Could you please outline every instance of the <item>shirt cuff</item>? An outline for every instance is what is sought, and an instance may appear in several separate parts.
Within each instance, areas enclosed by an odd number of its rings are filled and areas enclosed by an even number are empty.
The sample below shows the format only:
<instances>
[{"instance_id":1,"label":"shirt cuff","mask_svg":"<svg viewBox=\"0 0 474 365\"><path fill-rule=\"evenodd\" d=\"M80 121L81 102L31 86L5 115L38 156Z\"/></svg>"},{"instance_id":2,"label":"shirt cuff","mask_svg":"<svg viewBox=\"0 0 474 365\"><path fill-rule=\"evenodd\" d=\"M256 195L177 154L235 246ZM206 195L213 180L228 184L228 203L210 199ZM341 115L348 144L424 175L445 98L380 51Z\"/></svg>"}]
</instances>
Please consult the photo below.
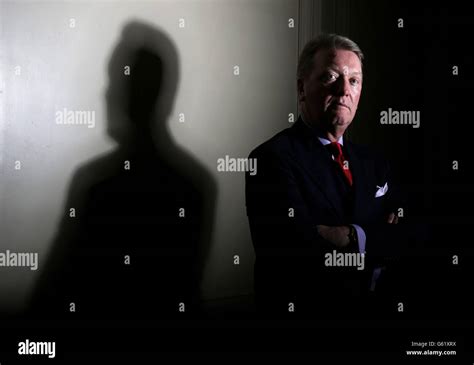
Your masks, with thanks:
<instances>
[{"instance_id":1,"label":"shirt cuff","mask_svg":"<svg viewBox=\"0 0 474 365\"><path fill-rule=\"evenodd\" d=\"M363 229L359 226L355 224L352 224L352 225L355 229L356 230L358 243L359 249L359 253L364 254L366 253L365 249L366 245L366 235Z\"/></svg>"}]
</instances>

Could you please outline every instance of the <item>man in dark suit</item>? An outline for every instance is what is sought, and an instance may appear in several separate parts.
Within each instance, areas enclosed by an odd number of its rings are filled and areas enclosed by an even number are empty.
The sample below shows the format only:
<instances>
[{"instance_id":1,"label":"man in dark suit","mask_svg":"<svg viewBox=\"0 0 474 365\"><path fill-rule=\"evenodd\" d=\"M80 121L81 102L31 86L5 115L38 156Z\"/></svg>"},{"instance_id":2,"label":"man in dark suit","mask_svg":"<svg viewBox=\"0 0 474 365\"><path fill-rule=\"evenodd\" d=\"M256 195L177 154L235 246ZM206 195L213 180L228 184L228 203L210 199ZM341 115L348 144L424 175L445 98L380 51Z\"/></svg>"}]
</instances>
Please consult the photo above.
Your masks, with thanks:
<instances>
[{"instance_id":1,"label":"man in dark suit","mask_svg":"<svg viewBox=\"0 0 474 365\"><path fill-rule=\"evenodd\" d=\"M260 313L284 314L288 313L344 317L354 317L372 310L367 304L374 293L383 291L383 283L392 262L400 251L400 232L395 225L398 221L397 211L401 204L391 180L389 166L383 158L366 147L356 145L347 140L344 133L355 116L363 84L362 62L363 55L359 47L350 39L336 35L323 35L307 43L300 56L297 75L297 85L301 114L293 126L282 131L255 149L248 157L257 159L258 169L256 175L246 175L246 202L252 238L256 254L255 283L257 306Z\"/></svg>"}]
</instances>

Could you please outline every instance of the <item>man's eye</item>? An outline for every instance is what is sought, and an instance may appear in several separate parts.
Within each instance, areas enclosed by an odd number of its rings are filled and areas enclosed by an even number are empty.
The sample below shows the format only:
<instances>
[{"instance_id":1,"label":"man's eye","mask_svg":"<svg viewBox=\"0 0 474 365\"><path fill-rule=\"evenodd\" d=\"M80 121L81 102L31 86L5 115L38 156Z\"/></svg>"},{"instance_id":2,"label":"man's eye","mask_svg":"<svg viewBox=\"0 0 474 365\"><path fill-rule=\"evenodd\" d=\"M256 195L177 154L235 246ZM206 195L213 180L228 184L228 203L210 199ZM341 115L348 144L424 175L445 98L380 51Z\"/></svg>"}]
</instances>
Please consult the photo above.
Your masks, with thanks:
<instances>
[{"instance_id":1,"label":"man's eye","mask_svg":"<svg viewBox=\"0 0 474 365\"><path fill-rule=\"evenodd\" d=\"M351 79L350 82L352 85L358 85L360 82L360 80L356 79Z\"/></svg>"},{"instance_id":2,"label":"man's eye","mask_svg":"<svg viewBox=\"0 0 474 365\"><path fill-rule=\"evenodd\" d=\"M328 82L335 81L337 77L333 74L325 74L323 78L323 82Z\"/></svg>"}]
</instances>

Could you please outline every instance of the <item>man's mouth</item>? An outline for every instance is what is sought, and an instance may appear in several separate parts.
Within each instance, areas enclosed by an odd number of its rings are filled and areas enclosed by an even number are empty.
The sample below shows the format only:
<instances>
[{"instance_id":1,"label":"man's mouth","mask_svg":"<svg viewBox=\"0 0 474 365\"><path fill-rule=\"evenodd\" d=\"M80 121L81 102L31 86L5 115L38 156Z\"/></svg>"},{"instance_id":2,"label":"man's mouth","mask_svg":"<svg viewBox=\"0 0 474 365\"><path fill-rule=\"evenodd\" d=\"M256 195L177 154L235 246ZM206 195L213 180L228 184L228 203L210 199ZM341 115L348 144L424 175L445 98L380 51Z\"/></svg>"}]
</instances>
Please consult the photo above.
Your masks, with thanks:
<instances>
[{"instance_id":1,"label":"man's mouth","mask_svg":"<svg viewBox=\"0 0 474 365\"><path fill-rule=\"evenodd\" d=\"M343 103L337 102L333 102L335 103L331 103L330 106L331 109L341 108L342 107L346 108L350 110L350 107L347 105Z\"/></svg>"}]
</instances>

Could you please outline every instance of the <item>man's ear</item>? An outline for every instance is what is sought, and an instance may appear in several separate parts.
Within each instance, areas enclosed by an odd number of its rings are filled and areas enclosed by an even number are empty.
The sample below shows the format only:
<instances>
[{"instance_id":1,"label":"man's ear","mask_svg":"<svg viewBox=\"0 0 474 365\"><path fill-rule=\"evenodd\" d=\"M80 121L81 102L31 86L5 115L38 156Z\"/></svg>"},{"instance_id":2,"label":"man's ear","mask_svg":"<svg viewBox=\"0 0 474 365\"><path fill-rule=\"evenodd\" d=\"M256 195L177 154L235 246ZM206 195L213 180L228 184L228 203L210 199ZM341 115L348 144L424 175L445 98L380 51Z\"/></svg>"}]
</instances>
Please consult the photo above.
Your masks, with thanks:
<instances>
[{"instance_id":1,"label":"man's ear","mask_svg":"<svg viewBox=\"0 0 474 365\"><path fill-rule=\"evenodd\" d=\"M297 79L297 85L298 101L300 102L305 101L305 97L304 82L302 79Z\"/></svg>"}]
</instances>

